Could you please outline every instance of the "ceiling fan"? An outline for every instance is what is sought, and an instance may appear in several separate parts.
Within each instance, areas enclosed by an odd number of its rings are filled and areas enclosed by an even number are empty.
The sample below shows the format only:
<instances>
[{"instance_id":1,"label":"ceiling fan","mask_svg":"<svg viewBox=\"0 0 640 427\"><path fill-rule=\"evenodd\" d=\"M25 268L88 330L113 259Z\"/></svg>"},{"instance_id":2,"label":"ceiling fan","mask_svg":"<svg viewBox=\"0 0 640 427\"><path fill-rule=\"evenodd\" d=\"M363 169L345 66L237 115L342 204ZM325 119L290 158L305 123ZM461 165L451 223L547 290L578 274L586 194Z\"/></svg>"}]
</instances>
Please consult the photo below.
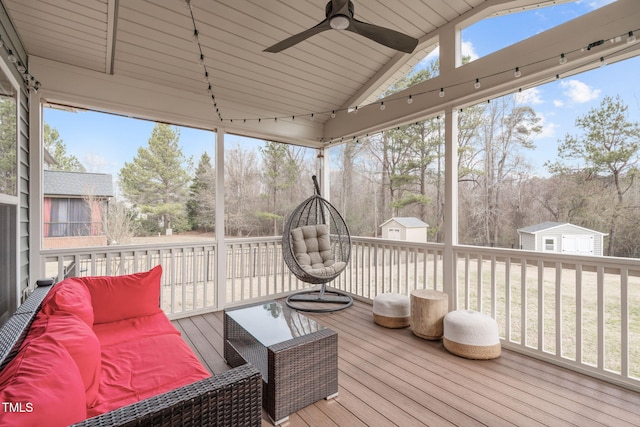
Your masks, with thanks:
<instances>
[{"instance_id":1,"label":"ceiling fan","mask_svg":"<svg viewBox=\"0 0 640 427\"><path fill-rule=\"evenodd\" d=\"M314 35L324 31L333 29L350 31L365 37L393 49L407 53L411 53L417 45L418 40L405 34L398 32L394 30L360 21L354 18L354 6L351 0L330 0L327 4L325 9L326 19L315 26L300 33L294 35L263 50L266 52L276 53L288 48Z\"/></svg>"}]
</instances>

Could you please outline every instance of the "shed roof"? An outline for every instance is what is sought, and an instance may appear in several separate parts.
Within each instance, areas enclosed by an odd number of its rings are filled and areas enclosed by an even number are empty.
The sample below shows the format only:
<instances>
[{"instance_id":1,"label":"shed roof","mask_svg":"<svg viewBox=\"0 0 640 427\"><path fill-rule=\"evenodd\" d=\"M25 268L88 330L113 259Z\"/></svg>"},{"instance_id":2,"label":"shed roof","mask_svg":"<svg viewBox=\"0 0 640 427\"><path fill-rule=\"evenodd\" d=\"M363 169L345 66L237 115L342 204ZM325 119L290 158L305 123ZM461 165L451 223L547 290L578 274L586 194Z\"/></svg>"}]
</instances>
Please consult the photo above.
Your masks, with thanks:
<instances>
[{"instance_id":1,"label":"shed roof","mask_svg":"<svg viewBox=\"0 0 640 427\"><path fill-rule=\"evenodd\" d=\"M608 233L603 233L596 230L590 229L566 222L557 222L547 221L534 225L518 229L517 231L520 233L536 234L540 232L545 231L562 226L568 226L579 229L588 231L599 234L605 235Z\"/></svg>"},{"instance_id":2,"label":"shed roof","mask_svg":"<svg viewBox=\"0 0 640 427\"><path fill-rule=\"evenodd\" d=\"M79 172L72 172L44 170L43 181L43 192L45 196L83 196L114 197L112 175L110 174Z\"/></svg>"},{"instance_id":3,"label":"shed roof","mask_svg":"<svg viewBox=\"0 0 640 427\"><path fill-rule=\"evenodd\" d=\"M428 224L424 222L418 218L414 217L393 217L385 221L379 226L381 227L392 221L394 221L398 223L406 228L417 228L428 227Z\"/></svg>"}]
</instances>

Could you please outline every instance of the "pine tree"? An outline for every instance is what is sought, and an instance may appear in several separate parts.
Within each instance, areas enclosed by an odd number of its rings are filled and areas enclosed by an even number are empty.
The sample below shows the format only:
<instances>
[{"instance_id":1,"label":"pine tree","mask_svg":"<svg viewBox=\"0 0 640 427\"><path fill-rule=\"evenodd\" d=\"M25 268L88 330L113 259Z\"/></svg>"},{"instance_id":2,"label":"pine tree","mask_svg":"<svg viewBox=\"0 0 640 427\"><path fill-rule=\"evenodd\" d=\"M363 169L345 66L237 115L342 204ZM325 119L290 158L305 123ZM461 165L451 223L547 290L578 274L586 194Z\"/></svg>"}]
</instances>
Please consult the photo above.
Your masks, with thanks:
<instances>
[{"instance_id":1,"label":"pine tree","mask_svg":"<svg viewBox=\"0 0 640 427\"><path fill-rule=\"evenodd\" d=\"M135 205L141 212L149 214L157 220L161 227L182 231L188 228L187 217L185 208L190 177L186 169L191 169L193 160L185 157L179 145L179 130L173 129L167 124L156 123L148 142L148 147L139 147L137 155L132 162L126 162L120 172L120 183L124 196Z\"/></svg>"},{"instance_id":2,"label":"pine tree","mask_svg":"<svg viewBox=\"0 0 640 427\"><path fill-rule=\"evenodd\" d=\"M44 147L55 160L56 164L50 165L50 169L55 170L71 172L85 172L86 170L76 156L68 154L67 155L66 146L61 138L59 133L56 129L45 123L43 137Z\"/></svg>"},{"instance_id":3,"label":"pine tree","mask_svg":"<svg viewBox=\"0 0 640 427\"><path fill-rule=\"evenodd\" d=\"M190 190L190 197L187 206L188 214L190 222L193 228L203 229L205 231L213 230L214 226L215 204L215 171L211 163L211 158L205 151L201 156Z\"/></svg>"}]
</instances>

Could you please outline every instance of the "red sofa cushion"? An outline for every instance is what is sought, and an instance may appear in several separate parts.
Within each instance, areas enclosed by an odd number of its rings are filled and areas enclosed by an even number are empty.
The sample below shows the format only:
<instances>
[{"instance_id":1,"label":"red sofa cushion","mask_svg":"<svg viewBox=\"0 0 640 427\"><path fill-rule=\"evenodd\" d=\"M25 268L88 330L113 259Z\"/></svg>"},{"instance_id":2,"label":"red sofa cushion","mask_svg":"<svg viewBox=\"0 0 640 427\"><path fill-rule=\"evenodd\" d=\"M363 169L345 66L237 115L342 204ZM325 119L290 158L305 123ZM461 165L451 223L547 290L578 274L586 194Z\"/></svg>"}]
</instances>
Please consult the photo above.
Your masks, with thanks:
<instances>
[{"instance_id":1,"label":"red sofa cushion","mask_svg":"<svg viewBox=\"0 0 640 427\"><path fill-rule=\"evenodd\" d=\"M127 341L140 339L146 337L167 334L173 334L180 335L180 333L166 316L164 312L160 312L149 316L127 319L114 322L98 324L95 325L93 331L102 345L107 346L116 344Z\"/></svg>"},{"instance_id":2,"label":"red sofa cushion","mask_svg":"<svg viewBox=\"0 0 640 427\"><path fill-rule=\"evenodd\" d=\"M94 314L91 297L88 289L84 283L77 278L68 278L57 284L53 288L45 298L42 304L41 312L45 314L51 314L64 313L73 314L85 322L88 326L92 327L94 322Z\"/></svg>"},{"instance_id":3,"label":"red sofa cushion","mask_svg":"<svg viewBox=\"0 0 640 427\"><path fill-rule=\"evenodd\" d=\"M149 336L107 345L102 344L102 374L97 405L87 410L87 415L91 417L174 389L210 377L210 373L205 369L188 346L178 334L164 334L155 336Z\"/></svg>"},{"instance_id":4,"label":"red sofa cushion","mask_svg":"<svg viewBox=\"0 0 640 427\"><path fill-rule=\"evenodd\" d=\"M7 402L14 405L14 411L4 409L0 411L0 426L45 426L50 427L65 426L84 420L86 416L86 405L85 388L76 364L62 344L57 343L52 337L42 336L25 344L17 355L0 373L0 402Z\"/></svg>"},{"instance_id":5,"label":"red sofa cushion","mask_svg":"<svg viewBox=\"0 0 640 427\"><path fill-rule=\"evenodd\" d=\"M45 334L64 346L69 354L75 362L79 370L85 389L87 405L92 406L96 403L100 381L101 369L101 347L98 338L89 326L77 317L71 314L63 313L51 316L39 313L33 323L24 344Z\"/></svg>"},{"instance_id":6,"label":"red sofa cushion","mask_svg":"<svg viewBox=\"0 0 640 427\"><path fill-rule=\"evenodd\" d=\"M161 311L159 306L160 298L160 282L163 268L159 265L149 271L140 273L120 276L96 276L76 278L86 285L91 295L94 315L94 324L106 323L125 319L155 314Z\"/></svg>"}]
</instances>

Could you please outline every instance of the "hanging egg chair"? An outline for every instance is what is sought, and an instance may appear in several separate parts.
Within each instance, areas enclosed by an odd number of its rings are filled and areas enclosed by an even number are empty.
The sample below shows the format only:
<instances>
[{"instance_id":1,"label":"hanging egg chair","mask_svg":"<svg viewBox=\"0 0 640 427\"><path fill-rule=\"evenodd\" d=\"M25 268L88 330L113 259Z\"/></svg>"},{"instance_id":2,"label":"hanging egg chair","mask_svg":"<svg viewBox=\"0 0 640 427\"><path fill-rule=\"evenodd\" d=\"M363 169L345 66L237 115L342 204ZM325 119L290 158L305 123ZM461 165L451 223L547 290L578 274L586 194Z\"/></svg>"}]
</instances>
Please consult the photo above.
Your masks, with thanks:
<instances>
[{"instance_id":1,"label":"hanging egg chair","mask_svg":"<svg viewBox=\"0 0 640 427\"><path fill-rule=\"evenodd\" d=\"M283 231L283 257L290 271L301 281L315 285L321 284L320 289L309 290L290 295L286 301L287 305L294 309L311 312L330 312L344 309L352 305L353 301L352 297L345 293L333 290L326 290L326 285L340 275L348 264L351 251L351 240L346 223L334 206L328 201L321 197L316 177L312 176L316 193L304 201L290 214Z\"/></svg>"}]
</instances>

